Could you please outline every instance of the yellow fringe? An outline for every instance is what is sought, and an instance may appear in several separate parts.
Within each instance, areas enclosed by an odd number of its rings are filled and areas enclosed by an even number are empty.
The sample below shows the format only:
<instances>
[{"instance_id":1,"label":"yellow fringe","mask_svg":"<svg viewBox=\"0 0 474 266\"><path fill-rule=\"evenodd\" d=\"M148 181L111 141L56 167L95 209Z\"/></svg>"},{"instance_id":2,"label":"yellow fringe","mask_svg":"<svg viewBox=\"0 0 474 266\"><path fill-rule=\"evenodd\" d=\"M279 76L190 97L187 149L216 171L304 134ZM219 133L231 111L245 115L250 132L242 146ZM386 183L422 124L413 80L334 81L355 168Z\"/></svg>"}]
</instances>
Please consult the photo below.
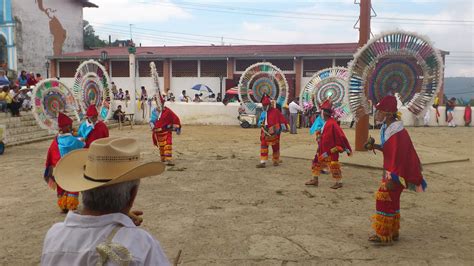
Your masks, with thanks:
<instances>
[{"instance_id":1,"label":"yellow fringe","mask_svg":"<svg viewBox=\"0 0 474 266\"><path fill-rule=\"evenodd\" d=\"M61 196L58 199L57 203L60 209L63 210L67 209L67 195L65 194Z\"/></svg>"},{"instance_id":2,"label":"yellow fringe","mask_svg":"<svg viewBox=\"0 0 474 266\"><path fill-rule=\"evenodd\" d=\"M400 214L396 214L395 216L385 216L380 214L376 214L372 216L372 227L377 235L382 241L383 242L391 242L393 239L393 237L398 235L399 234L400 222Z\"/></svg>"},{"instance_id":3,"label":"yellow fringe","mask_svg":"<svg viewBox=\"0 0 474 266\"><path fill-rule=\"evenodd\" d=\"M376 200L383 201L391 201L391 198L389 192L385 192L377 191L375 194L375 196Z\"/></svg>"},{"instance_id":4,"label":"yellow fringe","mask_svg":"<svg viewBox=\"0 0 474 266\"><path fill-rule=\"evenodd\" d=\"M67 196L67 193L65 193L65 194L58 198L57 204L61 210L76 210L79 204L79 202L78 197Z\"/></svg>"},{"instance_id":5,"label":"yellow fringe","mask_svg":"<svg viewBox=\"0 0 474 266\"><path fill-rule=\"evenodd\" d=\"M76 210L79 204L79 202L78 197L73 197L69 196L71 197L67 197L67 201L66 205L68 210Z\"/></svg>"},{"instance_id":6,"label":"yellow fringe","mask_svg":"<svg viewBox=\"0 0 474 266\"><path fill-rule=\"evenodd\" d=\"M340 164L338 161L331 161L329 165L329 168L333 178L337 180L342 179L341 165Z\"/></svg>"}]
</instances>

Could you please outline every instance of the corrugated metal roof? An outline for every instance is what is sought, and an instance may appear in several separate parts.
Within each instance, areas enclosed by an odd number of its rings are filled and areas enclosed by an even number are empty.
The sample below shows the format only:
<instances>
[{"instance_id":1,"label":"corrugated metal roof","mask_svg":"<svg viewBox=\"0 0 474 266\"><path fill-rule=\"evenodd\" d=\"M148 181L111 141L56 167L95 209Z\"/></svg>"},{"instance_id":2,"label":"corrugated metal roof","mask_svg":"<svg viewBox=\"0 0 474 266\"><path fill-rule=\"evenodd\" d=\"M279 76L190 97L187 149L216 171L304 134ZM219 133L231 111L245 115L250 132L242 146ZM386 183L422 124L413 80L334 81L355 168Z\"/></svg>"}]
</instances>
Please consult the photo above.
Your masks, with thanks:
<instances>
[{"instance_id":1,"label":"corrugated metal roof","mask_svg":"<svg viewBox=\"0 0 474 266\"><path fill-rule=\"evenodd\" d=\"M149 47L136 47L136 53L137 57L163 58L197 57L201 58L234 57L270 57L317 56L338 56L336 55L345 56L352 55L357 49L358 43L334 43L332 44L300 44L278 45L246 45L224 46L171 46ZM128 57L128 47L107 47L105 48L100 48L73 53L68 53L57 56L51 56L50 59L92 58L100 58L101 51L106 51L109 58L124 58Z\"/></svg>"}]
</instances>

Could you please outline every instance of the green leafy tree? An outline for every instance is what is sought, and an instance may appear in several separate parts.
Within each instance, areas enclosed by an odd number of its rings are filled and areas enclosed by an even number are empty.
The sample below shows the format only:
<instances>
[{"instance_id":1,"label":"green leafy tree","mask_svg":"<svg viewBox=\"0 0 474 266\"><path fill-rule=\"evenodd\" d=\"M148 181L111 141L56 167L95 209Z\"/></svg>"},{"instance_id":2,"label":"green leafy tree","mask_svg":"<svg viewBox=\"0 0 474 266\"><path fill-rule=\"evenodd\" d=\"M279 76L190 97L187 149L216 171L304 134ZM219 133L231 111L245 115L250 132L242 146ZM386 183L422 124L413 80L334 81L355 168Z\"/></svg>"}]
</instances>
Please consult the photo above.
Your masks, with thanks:
<instances>
[{"instance_id":1,"label":"green leafy tree","mask_svg":"<svg viewBox=\"0 0 474 266\"><path fill-rule=\"evenodd\" d=\"M108 44L107 43L106 41L100 39L98 35L95 34L95 31L92 25L90 25L88 21L84 20L83 21L83 27L84 45L84 49L89 49L97 47L104 47Z\"/></svg>"}]
</instances>

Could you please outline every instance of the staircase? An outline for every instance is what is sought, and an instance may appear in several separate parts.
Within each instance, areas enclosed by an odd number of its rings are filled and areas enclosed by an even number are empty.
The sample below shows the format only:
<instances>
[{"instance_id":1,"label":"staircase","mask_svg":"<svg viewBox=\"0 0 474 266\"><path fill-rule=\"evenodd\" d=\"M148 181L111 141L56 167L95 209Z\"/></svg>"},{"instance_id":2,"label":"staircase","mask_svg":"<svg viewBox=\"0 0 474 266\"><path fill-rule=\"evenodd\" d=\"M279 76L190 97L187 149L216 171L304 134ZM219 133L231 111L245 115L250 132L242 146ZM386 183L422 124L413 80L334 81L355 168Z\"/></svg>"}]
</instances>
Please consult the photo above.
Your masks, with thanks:
<instances>
[{"instance_id":1,"label":"staircase","mask_svg":"<svg viewBox=\"0 0 474 266\"><path fill-rule=\"evenodd\" d=\"M55 134L51 134L48 130L43 129L38 126L34 117L31 112L21 112L22 117L11 117L10 114L4 113L0 113L0 125L6 125L6 134L4 142L7 147L12 146L31 143L48 139L52 138Z\"/></svg>"},{"instance_id":2,"label":"staircase","mask_svg":"<svg viewBox=\"0 0 474 266\"><path fill-rule=\"evenodd\" d=\"M56 135L48 131L39 127L31 111L29 112L21 112L22 117L13 117L8 113L0 113L0 125L6 125L6 131L5 138L3 141L6 147L26 144L46 140L51 139ZM109 129L118 127L118 123L110 119L107 123ZM77 122L74 123L74 128L77 128L78 126Z\"/></svg>"}]
</instances>

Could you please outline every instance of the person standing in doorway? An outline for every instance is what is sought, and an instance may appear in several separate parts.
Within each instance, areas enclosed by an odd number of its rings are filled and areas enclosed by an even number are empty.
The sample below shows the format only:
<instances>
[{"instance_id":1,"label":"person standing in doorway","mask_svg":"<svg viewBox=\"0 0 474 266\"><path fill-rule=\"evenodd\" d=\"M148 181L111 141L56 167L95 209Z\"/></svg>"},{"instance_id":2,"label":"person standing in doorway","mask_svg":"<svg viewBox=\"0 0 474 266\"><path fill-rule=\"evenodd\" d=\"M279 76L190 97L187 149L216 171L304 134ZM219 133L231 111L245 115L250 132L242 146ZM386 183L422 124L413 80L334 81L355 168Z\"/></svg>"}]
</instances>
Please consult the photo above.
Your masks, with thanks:
<instances>
[{"instance_id":1,"label":"person standing in doorway","mask_svg":"<svg viewBox=\"0 0 474 266\"><path fill-rule=\"evenodd\" d=\"M300 99L296 98L288 105L290 115L289 119L290 125L290 134L297 134L297 129L298 113L303 111L302 107L300 106L298 102L299 100Z\"/></svg>"}]
</instances>

